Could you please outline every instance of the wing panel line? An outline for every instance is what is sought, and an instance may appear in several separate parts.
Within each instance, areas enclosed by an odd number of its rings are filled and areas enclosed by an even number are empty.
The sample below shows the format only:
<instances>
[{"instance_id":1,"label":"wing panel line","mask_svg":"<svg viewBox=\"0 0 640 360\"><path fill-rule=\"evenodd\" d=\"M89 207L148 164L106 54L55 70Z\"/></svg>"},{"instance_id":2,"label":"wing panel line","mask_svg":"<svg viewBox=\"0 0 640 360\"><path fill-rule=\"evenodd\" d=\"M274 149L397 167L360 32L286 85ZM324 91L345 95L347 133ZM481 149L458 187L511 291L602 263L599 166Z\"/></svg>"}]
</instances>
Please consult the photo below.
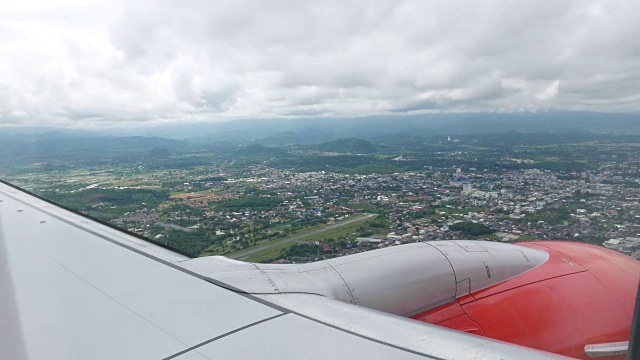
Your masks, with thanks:
<instances>
[{"instance_id":1,"label":"wing panel line","mask_svg":"<svg viewBox=\"0 0 640 360\"><path fill-rule=\"evenodd\" d=\"M178 342L186 346L184 342L160 327L151 321L127 306L117 299L113 297L101 289L85 279L62 264L54 260L55 263L62 268L78 279L99 292L125 309L157 329Z\"/></svg>"},{"instance_id":2,"label":"wing panel line","mask_svg":"<svg viewBox=\"0 0 640 360\"><path fill-rule=\"evenodd\" d=\"M246 329L257 325L274 319L289 314L287 313L280 313L282 314L275 315L252 323L233 330L226 333L200 343L172 355L163 359L164 360L168 360L173 359L186 353L194 350L200 347L208 344L215 341L228 336Z\"/></svg>"},{"instance_id":3,"label":"wing panel line","mask_svg":"<svg viewBox=\"0 0 640 360\"><path fill-rule=\"evenodd\" d=\"M400 346L364 335L326 322L306 315L295 311L291 311L291 314L293 314L314 322L318 323L337 330L343 332L377 343L403 351L417 355L423 357L430 359L437 360L446 360L446 359L438 357L423 353ZM351 306L357 306L356 304Z\"/></svg>"}]
</instances>

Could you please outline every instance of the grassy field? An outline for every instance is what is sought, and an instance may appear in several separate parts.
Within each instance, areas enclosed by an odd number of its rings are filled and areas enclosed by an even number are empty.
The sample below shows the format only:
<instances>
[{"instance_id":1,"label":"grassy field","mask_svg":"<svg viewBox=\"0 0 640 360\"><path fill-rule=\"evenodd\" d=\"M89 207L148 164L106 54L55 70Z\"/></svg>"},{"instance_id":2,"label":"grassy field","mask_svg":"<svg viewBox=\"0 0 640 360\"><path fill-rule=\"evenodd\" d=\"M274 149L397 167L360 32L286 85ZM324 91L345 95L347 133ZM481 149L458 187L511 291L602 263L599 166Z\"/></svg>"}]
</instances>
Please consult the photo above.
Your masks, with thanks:
<instances>
[{"instance_id":1,"label":"grassy field","mask_svg":"<svg viewBox=\"0 0 640 360\"><path fill-rule=\"evenodd\" d=\"M310 227L297 232L281 239L274 240L256 245L242 250L227 254L225 256L245 261L254 262L260 262L276 258L281 255L283 251L297 243L320 241L326 238L336 238L342 236L353 234L359 226L360 226L377 215L365 214L352 216L347 219L331 225L324 224Z\"/></svg>"}]
</instances>

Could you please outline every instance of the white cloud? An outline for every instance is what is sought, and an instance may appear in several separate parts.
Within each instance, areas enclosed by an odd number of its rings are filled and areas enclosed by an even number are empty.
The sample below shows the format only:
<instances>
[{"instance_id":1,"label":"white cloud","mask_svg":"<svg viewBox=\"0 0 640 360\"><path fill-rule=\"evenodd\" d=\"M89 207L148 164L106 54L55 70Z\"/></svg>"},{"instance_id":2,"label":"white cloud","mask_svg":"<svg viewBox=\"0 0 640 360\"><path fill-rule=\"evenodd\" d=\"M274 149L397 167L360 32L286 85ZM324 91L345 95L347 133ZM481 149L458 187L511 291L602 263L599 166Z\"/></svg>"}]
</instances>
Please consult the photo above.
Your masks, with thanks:
<instances>
[{"instance_id":1,"label":"white cloud","mask_svg":"<svg viewBox=\"0 0 640 360\"><path fill-rule=\"evenodd\" d=\"M430 111L512 111L548 108L630 112L640 112L640 40L635 29L640 17L640 4L636 1L577 0L548 3L501 0L473 2L451 0L441 1L260 1L93 1L12 1L0 6L0 123L63 124L89 124L126 121L167 121L310 115L343 116Z\"/></svg>"},{"instance_id":2,"label":"white cloud","mask_svg":"<svg viewBox=\"0 0 640 360\"><path fill-rule=\"evenodd\" d=\"M557 80L555 81L554 81L542 92L536 96L537 99L543 101L548 101L554 99L558 94L559 85L559 81Z\"/></svg>"}]
</instances>

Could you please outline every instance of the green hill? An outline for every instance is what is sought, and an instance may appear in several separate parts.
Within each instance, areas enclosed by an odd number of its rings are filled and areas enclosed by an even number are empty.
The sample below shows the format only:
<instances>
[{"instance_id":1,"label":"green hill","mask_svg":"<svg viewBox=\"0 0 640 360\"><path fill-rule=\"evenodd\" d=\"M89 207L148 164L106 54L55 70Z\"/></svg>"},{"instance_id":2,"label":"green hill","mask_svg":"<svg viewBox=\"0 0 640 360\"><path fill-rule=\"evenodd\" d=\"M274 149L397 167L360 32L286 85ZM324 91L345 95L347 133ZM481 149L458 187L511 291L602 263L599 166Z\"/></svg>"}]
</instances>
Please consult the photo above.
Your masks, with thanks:
<instances>
[{"instance_id":1,"label":"green hill","mask_svg":"<svg viewBox=\"0 0 640 360\"><path fill-rule=\"evenodd\" d=\"M353 138L342 138L335 140L331 141L322 143L316 146L317 150L328 152L345 153L362 154L366 154L375 153L376 149L374 145L369 141L363 139Z\"/></svg>"}]
</instances>

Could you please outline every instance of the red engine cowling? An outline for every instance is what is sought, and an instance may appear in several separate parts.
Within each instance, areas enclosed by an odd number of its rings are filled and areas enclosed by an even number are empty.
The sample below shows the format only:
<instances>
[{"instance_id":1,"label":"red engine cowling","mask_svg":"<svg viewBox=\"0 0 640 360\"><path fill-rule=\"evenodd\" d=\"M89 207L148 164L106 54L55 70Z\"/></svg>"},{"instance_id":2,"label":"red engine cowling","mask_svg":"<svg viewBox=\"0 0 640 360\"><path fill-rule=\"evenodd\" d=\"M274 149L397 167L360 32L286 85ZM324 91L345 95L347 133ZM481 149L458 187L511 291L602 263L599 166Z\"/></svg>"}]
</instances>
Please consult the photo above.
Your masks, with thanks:
<instances>
[{"instance_id":1,"label":"red engine cowling","mask_svg":"<svg viewBox=\"0 0 640 360\"><path fill-rule=\"evenodd\" d=\"M640 273L640 262L624 255L601 247L579 243L552 241L522 243L520 245L543 250L551 255L544 264L504 282L459 298L455 302L412 316L415 319L508 342L552 352L572 357L587 359L585 345L629 341L631 323ZM606 357L610 359L624 359L624 355Z\"/></svg>"}]
</instances>

